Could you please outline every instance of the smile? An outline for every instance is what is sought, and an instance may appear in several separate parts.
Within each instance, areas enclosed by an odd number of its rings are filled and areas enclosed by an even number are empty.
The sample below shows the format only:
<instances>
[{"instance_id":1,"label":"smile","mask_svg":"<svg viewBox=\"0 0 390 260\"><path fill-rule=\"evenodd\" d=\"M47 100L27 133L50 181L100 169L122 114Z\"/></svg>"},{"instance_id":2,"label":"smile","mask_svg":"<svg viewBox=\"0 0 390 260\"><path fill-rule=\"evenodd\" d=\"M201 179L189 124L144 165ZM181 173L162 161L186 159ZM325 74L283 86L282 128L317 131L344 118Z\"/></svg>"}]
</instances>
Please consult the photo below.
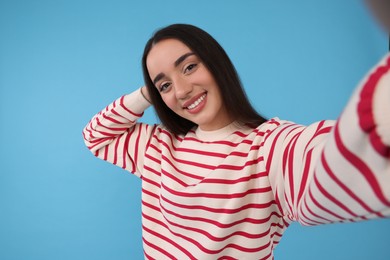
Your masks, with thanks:
<instances>
[{"instance_id":1,"label":"smile","mask_svg":"<svg viewBox=\"0 0 390 260\"><path fill-rule=\"evenodd\" d=\"M205 93L194 102L188 106L187 107L188 110L191 110L195 108L205 99L206 95L206 93Z\"/></svg>"}]
</instances>

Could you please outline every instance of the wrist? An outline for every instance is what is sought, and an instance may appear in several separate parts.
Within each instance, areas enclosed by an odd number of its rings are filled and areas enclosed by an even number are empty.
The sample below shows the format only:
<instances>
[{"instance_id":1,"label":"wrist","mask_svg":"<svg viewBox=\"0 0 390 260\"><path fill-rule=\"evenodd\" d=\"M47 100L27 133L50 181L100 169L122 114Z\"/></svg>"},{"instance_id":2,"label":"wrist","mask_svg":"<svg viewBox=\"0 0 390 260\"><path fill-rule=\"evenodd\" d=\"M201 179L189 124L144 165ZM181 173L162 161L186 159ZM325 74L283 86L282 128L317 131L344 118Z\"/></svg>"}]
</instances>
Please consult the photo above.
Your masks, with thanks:
<instances>
[{"instance_id":1,"label":"wrist","mask_svg":"<svg viewBox=\"0 0 390 260\"><path fill-rule=\"evenodd\" d=\"M142 87L141 87L140 91L144 99L151 104L152 104L150 100L150 99L149 95L145 94L144 91L148 92L147 91L147 90L145 86L144 86Z\"/></svg>"}]
</instances>

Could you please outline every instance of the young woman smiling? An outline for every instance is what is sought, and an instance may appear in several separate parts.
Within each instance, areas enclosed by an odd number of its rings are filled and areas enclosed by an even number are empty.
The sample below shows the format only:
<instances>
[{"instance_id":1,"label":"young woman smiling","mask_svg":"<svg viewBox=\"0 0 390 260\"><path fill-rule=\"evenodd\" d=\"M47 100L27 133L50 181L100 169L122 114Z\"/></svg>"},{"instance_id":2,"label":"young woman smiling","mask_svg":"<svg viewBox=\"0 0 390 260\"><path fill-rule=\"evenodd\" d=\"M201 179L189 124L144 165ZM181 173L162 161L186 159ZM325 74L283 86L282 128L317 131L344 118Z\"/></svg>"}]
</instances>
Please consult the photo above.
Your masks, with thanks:
<instances>
[{"instance_id":1,"label":"young woman smiling","mask_svg":"<svg viewBox=\"0 0 390 260\"><path fill-rule=\"evenodd\" d=\"M120 98L96 115L85 128L83 133L87 147L98 157L119 166L141 178L142 182L142 220L144 253L146 259L273 259L273 250L278 243L283 233L292 221L298 221L304 225L313 225L336 222L357 221L390 215L390 111L390 98L386 96L390 88L390 57L386 56L356 90L337 122L325 120L304 126L276 118L266 120L253 109L246 97L234 67L223 49L209 34L194 26L182 24L175 24L158 30L146 45L142 61L144 77L146 86ZM137 121L143 113L152 103L162 123L152 126Z\"/></svg>"}]
</instances>

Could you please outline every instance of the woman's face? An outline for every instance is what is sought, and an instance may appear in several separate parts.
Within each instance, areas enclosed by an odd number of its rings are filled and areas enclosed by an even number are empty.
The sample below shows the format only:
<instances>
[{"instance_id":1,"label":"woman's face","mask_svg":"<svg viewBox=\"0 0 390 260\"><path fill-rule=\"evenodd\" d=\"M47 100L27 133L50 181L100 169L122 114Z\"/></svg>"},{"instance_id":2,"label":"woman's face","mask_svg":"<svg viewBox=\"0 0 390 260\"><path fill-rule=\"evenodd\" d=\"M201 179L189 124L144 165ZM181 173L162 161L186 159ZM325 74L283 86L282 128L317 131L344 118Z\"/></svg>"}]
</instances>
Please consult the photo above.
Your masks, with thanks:
<instances>
[{"instance_id":1,"label":"woman's face","mask_svg":"<svg viewBox=\"0 0 390 260\"><path fill-rule=\"evenodd\" d=\"M195 123L203 130L211 131L219 129L227 125L232 121L221 98L220 90L215 81L213 76L204 65L198 56L193 53L185 44L178 40L174 39L167 39L159 42L153 46L147 57L146 64L151 79L160 93L163 100L168 107L180 116Z\"/></svg>"}]
</instances>

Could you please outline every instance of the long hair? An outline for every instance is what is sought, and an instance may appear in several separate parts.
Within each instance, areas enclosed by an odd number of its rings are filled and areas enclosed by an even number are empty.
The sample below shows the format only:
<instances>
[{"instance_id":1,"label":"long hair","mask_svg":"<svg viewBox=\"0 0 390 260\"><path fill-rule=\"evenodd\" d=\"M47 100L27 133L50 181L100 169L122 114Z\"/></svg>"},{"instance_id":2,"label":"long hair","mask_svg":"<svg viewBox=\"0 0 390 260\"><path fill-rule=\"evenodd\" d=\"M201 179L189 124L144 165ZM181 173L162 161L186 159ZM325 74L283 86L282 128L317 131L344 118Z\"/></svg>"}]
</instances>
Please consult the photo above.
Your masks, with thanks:
<instances>
[{"instance_id":1,"label":"long hair","mask_svg":"<svg viewBox=\"0 0 390 260\"><path fill-rule=\"evenodd\" d=\"M219 43L209 34L203 30L192 25L184 24L174 24L156 31L146 44L142 59L142 65L144 80L150 96L151 102L162 124L171 132L175 134L185 134L196 125L196 124L174 113L163 101L160 94L151 79L146 64L147 56L155 44L166 39L176 39L182 42L190 48L200 59L213 76L220 90L223 103L226 107L227 111L232 118L241 123L258 126L267 120L257 113L250 103L245 93L236 70L229 57Z\"/></svg>"}]
</instances>

